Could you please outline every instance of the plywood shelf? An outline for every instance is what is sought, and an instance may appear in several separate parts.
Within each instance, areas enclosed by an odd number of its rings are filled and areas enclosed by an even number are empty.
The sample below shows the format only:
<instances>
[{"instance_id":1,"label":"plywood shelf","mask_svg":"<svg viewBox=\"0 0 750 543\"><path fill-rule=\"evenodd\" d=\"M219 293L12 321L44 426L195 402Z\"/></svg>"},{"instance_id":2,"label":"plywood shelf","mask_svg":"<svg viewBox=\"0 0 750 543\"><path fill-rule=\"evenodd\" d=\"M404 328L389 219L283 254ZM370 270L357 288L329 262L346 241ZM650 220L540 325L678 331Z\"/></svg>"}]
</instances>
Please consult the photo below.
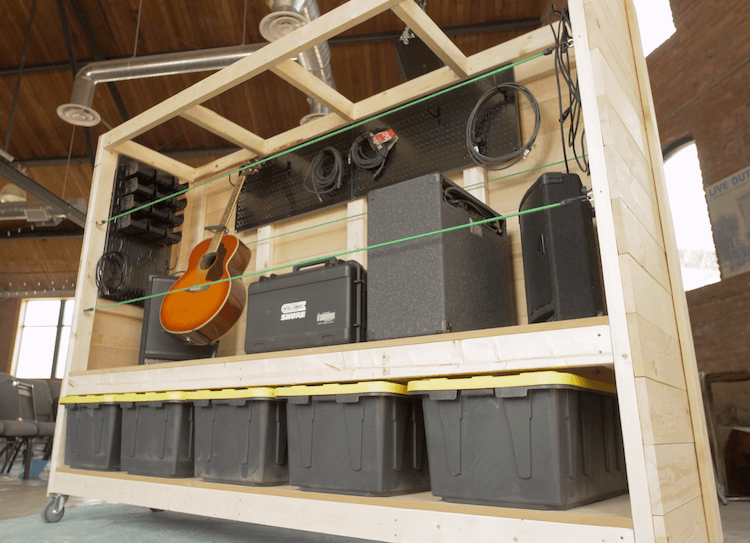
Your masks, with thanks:
<instances>
[{"instance_id":1,"label":"plywood shelf","mask_svg":"<svg viewBox=\"0 0 750 543\"><path fill-rule=\"evenodd\" d=\"M282 385L369 380L406 380L423 377L523 371L535 369L562 369L613 366L610 333L607 316L583 319L382 341L332 346L281 352L108 369L70 372L68 394L92 394L211 388Z\"/></svg>"},{"instance_id":2,"label":"plywood shelf","mask_svg":"<svg viewBox=\"0 0 750 543\"><path fill-rule=\"evenodd\" d=\"M167 510L327 533L352 537L373 538L385 541L418 541L451 540L460 536L463 541L485 541L490 533L505 533L508 541L513 541L511 534L523 535L530 530L549 535L547 541L568 542L634 541L629 497L626 495L565 511L539 510L447 503L427 492L382 498L301 491L295 486L257 487L213 483L194 478L174 479L138 476L117 472L96 472L60 467L57 484L63 492L74 495L84 489L87 497ZM206 508L208 503L223 503L221 508ZM363 507L367 509L368 521L362 522Z\"/></svg>"}]
</instances>

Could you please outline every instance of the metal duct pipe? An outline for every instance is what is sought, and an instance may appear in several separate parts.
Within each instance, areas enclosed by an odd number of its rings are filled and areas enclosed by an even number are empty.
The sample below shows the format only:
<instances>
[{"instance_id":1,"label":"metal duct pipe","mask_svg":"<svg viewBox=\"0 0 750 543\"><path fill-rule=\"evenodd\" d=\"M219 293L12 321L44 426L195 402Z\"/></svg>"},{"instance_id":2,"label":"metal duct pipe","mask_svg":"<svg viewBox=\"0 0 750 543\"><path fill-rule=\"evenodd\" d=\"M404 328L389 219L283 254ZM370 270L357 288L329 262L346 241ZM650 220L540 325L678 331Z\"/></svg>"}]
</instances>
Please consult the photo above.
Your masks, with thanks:
<instances>
[{"instance_id":1,"label":"metal duct pipe","mask_svg":"<svg viewBox=\"0 0 750 543\"><path fill-rule=\"evenodd\" d=\"M282 37L299 27L319 17L320 11L316 0L265 0L272 12L261 21L260 28L261 35L270 42ZM335 84L330 65L330 49L327 41L323 41L312 48L302 52L297 57L297 62L304 68L331 87L335 89ZM301 120L300 125L314 118L328 114L330 110L318 102L309 98L311 112Z\"/></svg>"},{"instance_id":2,"label":"metal duct pipe","mask_svg":"<svg viewBox=\"0 0 750 543\"><path fill-rule=\"evenodd\" d=\"M101 121L100 115L91 107L96 84L104 82L111 82L187 73L220 70L258 50L267 43L258 43L247 45L162 54L90 63L79 70L75 79L70 103L57 107L57 114L68 123L80 126L94 126Z\"/></svg>"}]
</instances>

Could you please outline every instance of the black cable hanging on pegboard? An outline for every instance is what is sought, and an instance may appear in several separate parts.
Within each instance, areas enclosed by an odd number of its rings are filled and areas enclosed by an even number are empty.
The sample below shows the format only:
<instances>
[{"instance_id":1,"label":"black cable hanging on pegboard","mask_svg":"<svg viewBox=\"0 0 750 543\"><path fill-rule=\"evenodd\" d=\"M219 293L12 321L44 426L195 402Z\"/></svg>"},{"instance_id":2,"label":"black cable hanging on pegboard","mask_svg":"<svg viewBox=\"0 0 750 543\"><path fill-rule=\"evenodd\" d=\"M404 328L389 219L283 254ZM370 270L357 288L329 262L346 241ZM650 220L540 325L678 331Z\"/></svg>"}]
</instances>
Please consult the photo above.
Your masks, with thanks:
<instances>
[{"instance_id":1,"label":"black cable hanging on pegboard","mask_svg":"<svg viewBox=\"0 0 750 543\"><path fill-rule=\"evenodd\" d=\"M541 119L539 106L537 100L528 88L516 82L505 82L497 84L483 94L474 107L469 116L466 127L466 147L470 157L479 166L488 170L501 170L509 168L528 156L534 144L539 132ZM486 110L486 105L491 99L499 94L503 94L503 103L509 101L508 91L515 91L525 96L529 102L535 115L535 123L531 136L523 145L507 153L497 156L488 156L487 151L487 133L488 120L483 116L478 115L481 111Z\"/></svg>"},{"instance_id":2,"label":"black cable hanging on pegboard","mask_svg":"<svg viewBox=\"0 0 750 543\"><path fill-rule=\"evenodd\" d=\"M311 162L310 166L303 182L303 187L309 192L314 193L320 202L323 202L321 195L330 193L341 188L343 181L344 161L341 152L333 146L327 146L316 155ZM308 178L310 181L308 185Z\"/></svg>"},{"instance_id":3,"label":"black cable hanging on pegboard","mask_svg":"<svg viewBox=\"0 0 750 543\"><path fill-rule=\"evenodd\" d=\"M574 79L572 75L570 54L569 49L573 47L572 30L568 9L557 10L553 3L547 19L555 40L554 53L554 62L560 115L559 119L561 140L567 173L570 173L567 157L567 147L571 148L577 164L583 173L590 174L585 144L585 128L581 128L582 110L579 84L577 74ZM568 91L568 107L563 110L563 95L561 83L561 77ZM565 124L569 119L569 123L566 140ZM555 16L558 20L556 29L553 20Z\"/></svg>"}]
</instances>

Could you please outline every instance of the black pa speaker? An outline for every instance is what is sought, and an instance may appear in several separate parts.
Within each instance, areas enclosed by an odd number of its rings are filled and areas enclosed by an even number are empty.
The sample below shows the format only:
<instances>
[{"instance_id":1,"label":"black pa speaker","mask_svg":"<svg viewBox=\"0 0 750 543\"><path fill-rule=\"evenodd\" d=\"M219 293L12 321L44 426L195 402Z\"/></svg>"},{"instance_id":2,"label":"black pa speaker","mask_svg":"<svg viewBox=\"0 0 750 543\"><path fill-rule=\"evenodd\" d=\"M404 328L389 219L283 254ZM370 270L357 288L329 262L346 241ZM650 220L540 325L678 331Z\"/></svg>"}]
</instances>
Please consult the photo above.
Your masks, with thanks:
<instances>
[{"instance_id":1,"label":"black pa speaker","mask_svg":"<svg viewBox=\"0 0 750 543\"><path fill-rule=\"evenodd\" d=\"M509 243L504 220L480 225L471 223L500 215L450 181L435 173L371 191L368 195L368 244L373 245L453 227L459 227L454 230L371 249L368 254L367 340L377 340L505 326L515 324L515 307Z\"/></svg>"},{"instance_id":2,"label":"black pa speaker","mask_svg":"<svg viewBox=\"0 0 750 543\"><path fill-rule=\"evenodd\" d=\"M580 199L559 207L519 216L520 224L528 319L529 323L533 323L589 317L604 314L605 310L597 246L593 223L593 210L587 199ZM577 174L545 173L531 186L521 201L520 212L582 196L587 193Z\"/></svg>"}]
</instances>

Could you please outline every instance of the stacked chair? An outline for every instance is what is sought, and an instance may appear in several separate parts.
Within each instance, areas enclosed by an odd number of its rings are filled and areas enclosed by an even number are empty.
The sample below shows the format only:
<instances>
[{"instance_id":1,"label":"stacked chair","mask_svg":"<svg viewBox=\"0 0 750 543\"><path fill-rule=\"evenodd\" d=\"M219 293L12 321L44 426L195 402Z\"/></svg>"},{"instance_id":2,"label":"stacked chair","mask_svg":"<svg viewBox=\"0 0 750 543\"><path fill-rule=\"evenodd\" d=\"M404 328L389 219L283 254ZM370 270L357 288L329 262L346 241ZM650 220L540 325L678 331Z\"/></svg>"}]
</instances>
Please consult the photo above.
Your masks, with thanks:
<instances>
[{"instance_id":1,"label":"stacked chair","mask_svg":"<svg viewBox=\"0 0 750 543\"><path fill-rule=\"evenodd\" d=\"M46 438L45 449L45 458L49 458L54 427L51 395L49 387L45 381L36 380L20 381L5 373L0 373L0 436L4 441L0 454L0 458L4 458L0 473L9 473L18 455L23 451L24 472L22 477L26 480L29 476L35 438Z\"/></svg>"}]
</instances>

